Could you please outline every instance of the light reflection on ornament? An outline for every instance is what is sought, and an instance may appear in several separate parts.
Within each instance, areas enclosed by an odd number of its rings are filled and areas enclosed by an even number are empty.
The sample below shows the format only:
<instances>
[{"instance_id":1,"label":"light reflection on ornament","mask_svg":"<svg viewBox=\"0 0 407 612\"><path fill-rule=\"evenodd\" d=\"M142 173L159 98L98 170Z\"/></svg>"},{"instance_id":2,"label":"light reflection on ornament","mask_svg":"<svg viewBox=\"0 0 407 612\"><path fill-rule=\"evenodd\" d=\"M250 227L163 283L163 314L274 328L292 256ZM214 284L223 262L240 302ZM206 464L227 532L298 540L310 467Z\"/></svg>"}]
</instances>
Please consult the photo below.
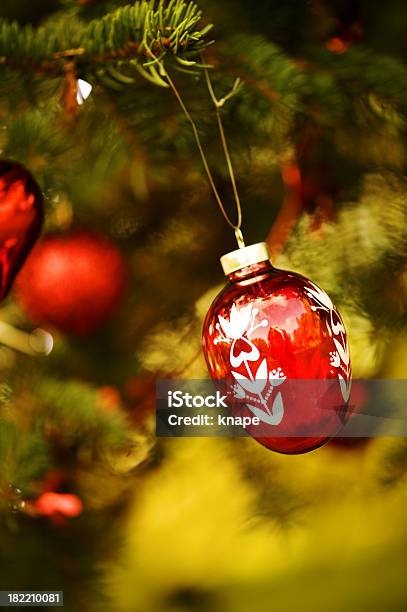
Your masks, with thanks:
<instances>
[{"instance_id":1,"label":"light reflection on ornament","mask_svg":"<svg viewBox=\"0 0 407 612\"><path fill-rule=\"evenodd\" d=\"M14 162L0 160L0 300L4 299L7 295L17 274L36 240L40 232L43 217L42 206L42 196L40 188L26 168Z\"/></svg>"}]
</instances>

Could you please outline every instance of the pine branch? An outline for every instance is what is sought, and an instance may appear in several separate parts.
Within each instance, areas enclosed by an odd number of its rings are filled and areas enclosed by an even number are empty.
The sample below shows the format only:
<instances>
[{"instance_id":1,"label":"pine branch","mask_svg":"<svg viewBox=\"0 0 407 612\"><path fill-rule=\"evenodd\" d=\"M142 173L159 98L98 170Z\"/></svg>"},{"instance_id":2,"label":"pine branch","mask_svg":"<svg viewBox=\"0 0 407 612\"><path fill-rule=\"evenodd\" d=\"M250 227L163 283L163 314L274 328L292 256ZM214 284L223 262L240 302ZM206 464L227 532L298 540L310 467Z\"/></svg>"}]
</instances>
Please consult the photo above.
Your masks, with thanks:
<instances>
[{"instance_id":1,"label":"pine branch","mask_svg":"<svg viewBox=\"0 0 407 612\"><path fill-rule=\"evenodd\" d=\"M108 411L103 408L98 390L87 384L74 380L64 381L48 378L39 380L35 387L35 395L37 400L41 405L47 422L58 428L59 436L69 442L79 443L84 440L87 445L92 445L96 448L103 448L107 450L125 446L130 442L128 427L123 413L119 411Z\"/></svg>"},{"instance_id":2,"label":"pine branch","mask_svg":"<svg viewBox=\"0 0 407 612\"><path fill-rule=\"evenodd\" d=\"M393 293L395 283L405 260L407 251L406 204L407 185L405 181L390 173L381 175L377 174L366 175L361 186L361 195L358 202L343 204L336 223L325 223L315 232L312 228L312 218L308 216L302 217L286 246L284 254L279 255L274 261L278 268L292 269L309 277L326 289L343 311L347 302L367 313L378 329L394 325L401 315L394 312L388 298L388 289ZM321 262L329 260L329 266L322 266ZM386 283L390 278L390 285L386 289Z\"/></svg>"},{"instance_id":3,"label":"pine branch","mask_svg":"<svg viewBox=\"0 0 407 612\"><path fill-rule=\"evenodd\" d=\"M398 59L376 54L366 48L349 49L346 54L336 56L325 50L314 53L308 58L300 61L289 56L275 44L258 35L240 34L232 36L217 46L220 51L220 63L235 76L240 76L246 86L241 94L242 116L255 125L264 120L265 115L284 107L286 113L298 116L306 112L308 120L326 126L343 119L345 123L365 128L367 115L379 127L383 125L397 131L403 129L403 116L406 112L407 69Z\"/></svg>"},{"instance_id":4,"label":"pine branch","mask_svg":"<svg viewBox=\"0 0 407 612\"><path fill-rule=\"evenodd\" d=\"M0 64L15 70L24 71L28 69L40 74L60 75L64 73L64 63L67 59L79 62L82 70L90 71L98 69L104 70L106 63L127 60L125 64L160 85L160 79L155 66L150 64L143 67L151 58L151 54L159 56L161 61L168 56L174 58L177 64L187 70L198 64L192 58L198 55L209 43L205 38L212 25L198 26L203 14L195 3L182 0L172 0L167 4L162 0L140 0L131 5L124 6L98 20L93 21L71 34L71 40L64 40L65 47L61 49L61 39L55 32L55 26L53 22L36 30L30 26L20 26L16 22L0 21Z\"/></svg>"},{"instance_id":5,"label":"pine branch","mask_svg":"<svg viewBox=\"0 0 407 612\"><path fill-rule=\"evenodd\" d=\"M50 458L45 440L41 435L37 427L27 430L22 428L19 424L9 419L0 419L0 511L5 510L9 512L17 501L20 493L26 494L30 492L33 482L43 476L49 465Z\"/></svg>"},{"instance_id":6,"label":"pine branch","mask_svg":"<svg viewBox=\"0 0 407 612\"><path fill-rule=\"evenodd\" d=\"M1 384L0 387L0 409L7 405L9 402L11 394L11 390L9 386L5 384Z\"/></svg>"}]
</instances>

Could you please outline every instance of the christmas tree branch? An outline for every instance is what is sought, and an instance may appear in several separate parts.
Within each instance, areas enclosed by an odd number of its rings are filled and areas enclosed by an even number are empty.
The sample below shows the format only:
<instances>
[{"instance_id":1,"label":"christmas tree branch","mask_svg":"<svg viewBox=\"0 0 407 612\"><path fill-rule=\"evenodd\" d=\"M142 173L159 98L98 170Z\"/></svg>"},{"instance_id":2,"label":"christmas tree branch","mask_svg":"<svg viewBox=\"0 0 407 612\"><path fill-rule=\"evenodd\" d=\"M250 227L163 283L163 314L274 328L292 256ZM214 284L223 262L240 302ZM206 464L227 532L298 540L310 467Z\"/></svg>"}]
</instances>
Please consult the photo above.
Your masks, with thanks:
<instances>
[{"instance_id":1,"label":"christmas tree branch","mask_svg":"<svg viewBox=\"0 0 407 612\"><path fill-rule=\"evenodd\" d=\"M85 445L99 444L106 450L126 446L130 440L124 411L118 406L117 410L110 410L104 407L103 398L99 390L91 385L75 380L66 380L60 381L54 378L44 378L35 383L35 398L43 408L44 420L48 422L53 422L61 427L60 436L76 440L77 445L82 441Z\"/></svg>"},{"instance_id":2,"label":"christmas tree branch","mask_svg":"<svg viewBox=\"0 0 407 612\"><path fill-rule=\"evenodd\" d=\"M283 106L289 112L300 114L304 112L316 122L325 125L331 123L341 116L349 123L350 113L355 123L362 123L357 104L363 103L368 113L382 123L399 127L402 122L398 114L407 114L406 102L407 70L399 59L377 54L364 47L350 48L345 54L337 56L324 49L315 51L311 57L299 61L290 57L278 46L260 36L248 34L239 34L229 37L226 44L220 43L217 47L219 54L218 60L233 74L239 73L246 86L243 98L247 104L246 113L256 125L264 114L266 106Z\"/></svg>"},{"instance_id":3,"label":"christmas tree branch","mask_svg":"<svg viewBox=\"0 0 407 612\"><path fill-rule=\"evenodd\" d=\"M66 59L78 61L82 69L87 71L103 66L106 62L127 60L127 66L146 63L151 49L161 59L170 55L180 67L187 70L198 63L191 59L210 43L205 38L212 25L198 26L203 14L195 3L182 0L172 0L166 5L163 0L140 0L131 5L124 6L98 20L93 21L83 26L72 36L73 40L65 40L66 48L60 48L61 40L55 34L53 24L35 30L30 26L21 26L14 22L0 21L0 64L16 70L31 70L36 73L58 75L63 74L63 64ZM154 68L146 66L145 72L159 84Z\"/></svg>"}]
</instances>

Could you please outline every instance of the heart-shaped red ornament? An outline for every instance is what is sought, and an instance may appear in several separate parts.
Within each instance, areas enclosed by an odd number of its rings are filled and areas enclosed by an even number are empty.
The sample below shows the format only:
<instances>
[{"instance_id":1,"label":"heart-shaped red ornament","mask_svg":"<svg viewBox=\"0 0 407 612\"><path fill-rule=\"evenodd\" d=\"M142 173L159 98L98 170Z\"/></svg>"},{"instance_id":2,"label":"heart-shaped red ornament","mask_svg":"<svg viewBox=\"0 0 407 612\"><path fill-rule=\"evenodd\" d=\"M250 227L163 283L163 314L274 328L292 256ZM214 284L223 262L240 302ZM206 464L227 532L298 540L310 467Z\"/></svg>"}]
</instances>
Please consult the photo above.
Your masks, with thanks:
<instances>
[{"instance_id":1,"label":"heart-shaped red ornament","mask_svg":"<svg viewBox=\"0 0 407 612\"><path fill-rule=\"evenodd\" d=\"M17 274L39 235L41 229L43 217L42 196L40 188L29 172L22 166L13 162L1 160L0 165L0 300L4 299L7 295Z\"/></svg>"}]
</instances>

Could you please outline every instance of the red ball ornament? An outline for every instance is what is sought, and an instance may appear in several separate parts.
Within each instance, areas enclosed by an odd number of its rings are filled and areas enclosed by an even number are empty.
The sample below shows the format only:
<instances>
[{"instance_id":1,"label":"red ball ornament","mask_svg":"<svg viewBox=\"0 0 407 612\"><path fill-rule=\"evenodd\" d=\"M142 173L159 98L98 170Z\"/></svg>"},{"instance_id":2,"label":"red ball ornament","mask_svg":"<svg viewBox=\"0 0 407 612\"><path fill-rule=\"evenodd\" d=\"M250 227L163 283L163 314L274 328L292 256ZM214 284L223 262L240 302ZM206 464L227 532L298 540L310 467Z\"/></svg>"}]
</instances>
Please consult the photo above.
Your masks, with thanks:
<instances>
[{"instance_id":1,"label":"red ball ornament","mask_svg":"<svg viewBox=\"0 0 407 612\"><path fill-rule=\"evenodd\" d=\"M43 493L36 501L27 503L26 508L26 513L31 516L36 517L42 516L48 518L54 525L62 527L67 524L67 520L79 516L83 510L83 505L82 501L77 495L66 493L62 493L49 491Z\"/></svg>"},{"instance_id":2,"label":"red ball ornament","mask_svg":"<svg viewBox=\"0 0 407 612\"><path fill-rule=\"evenodd\" d=\"M111 241L101 235L81 230L62 235L49 235L36 246L20 273L16 282L16 298L31 320L38 324L51 326L61 331L79 336L86 336L101 327L110 317L120 302L124 292L127 277L125 264L121 253Z\"/></svg>"},{"instance_id":3,"label":"red ball ornament","mask_svg":"<svg viewBox=\"0 0 407 612\"><path fill-rule=\"evenodd\" d=\"M6 297L17 274L36 240L40 232L43 218L42 203L42 195L39 187L29 172L21 165L7 161L0 161L0 301Z\"/></svg>"},{"instance_id":4,"label":"red ball ornament","mask_svg":"<svg viewBox=\"0 0 407 612\"><path fill-rule=\"evenodd\" d=\"M347 418L351 379L351 368L347 338L343 322L328 295L308 279L296 273L275 269L270 262L266 244L259 243L231 252L220 259L229 282L214 301L205 319L203 331L203 348L209 372L213 380L225 386L232 414L251 417L253 422L246 427L247 432L269 449L286 454L304 453L319 447L337 433Z\"/></svg>"}]
</instances>

